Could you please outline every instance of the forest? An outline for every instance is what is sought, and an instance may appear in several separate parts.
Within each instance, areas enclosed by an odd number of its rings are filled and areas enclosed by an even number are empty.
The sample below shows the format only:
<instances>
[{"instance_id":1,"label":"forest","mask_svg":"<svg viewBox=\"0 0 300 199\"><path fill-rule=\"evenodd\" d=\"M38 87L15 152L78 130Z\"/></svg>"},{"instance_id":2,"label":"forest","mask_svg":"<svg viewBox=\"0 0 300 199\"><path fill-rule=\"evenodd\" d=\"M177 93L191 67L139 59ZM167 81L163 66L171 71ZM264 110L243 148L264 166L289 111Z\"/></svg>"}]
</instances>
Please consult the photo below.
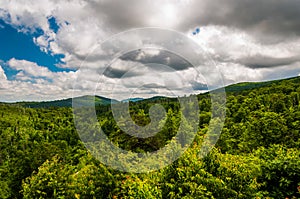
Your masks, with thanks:
<instances>
[{"instance_id":1,"label":"forest","mask_svg":"<svg viewBox=\"0 0 300 199\"><path fill-rule=\"evenodd\" d=\"M197 127L197 133L191 144L181 157L171 164L159 170L145 173L134 173L118 171L102 163L86 149L76 130L72 107L64 107L30 108L20 104L0 103L0 198L73 198L77 199L82 198L182 198L190 199L205 198L255 198L259 199L268 198L284 198L295 199L300 197L300 77L287 79L260 84L240 84L226 88L226 118L221 134L216 144L206 157L199 158L198 154L206 136L211 118L211 102L209 93L197 95L199 110L199 123ZM165 108L167 115L164 126L155 136L143 139L128 135L115 123L110 105L104 104L95 106L99 124L110 140L116 145L125 150L134 152L145 153L157 150L171 142L177 132L181 118L179 104L176 99L158 98L154 100L143 100L135 102L129 102L131 116L135 123L142 126L150 123L149 110L153 104L160 104ZM164 160L151 160L160 162Z\"/></svg>"}]
</instances>

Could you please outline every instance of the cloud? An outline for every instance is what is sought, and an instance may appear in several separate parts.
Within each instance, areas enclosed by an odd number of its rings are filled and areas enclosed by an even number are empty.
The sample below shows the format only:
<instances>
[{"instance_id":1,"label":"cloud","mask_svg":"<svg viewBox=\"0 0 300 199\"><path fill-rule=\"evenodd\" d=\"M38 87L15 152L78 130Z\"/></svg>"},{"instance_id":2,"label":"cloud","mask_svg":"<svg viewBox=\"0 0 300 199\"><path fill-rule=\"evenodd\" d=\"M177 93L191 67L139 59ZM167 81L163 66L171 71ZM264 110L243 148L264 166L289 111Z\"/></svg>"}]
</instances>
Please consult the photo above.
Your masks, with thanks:
<instances>
[{"instance_id":1,"label":"cloud","mask_svg":"<svg viewBox=\"0 0 300 199\"><path fill-rule=\"evenodd\" d=\"M199 91L203 91L208 90L208 89L207 85L196 81L192 81L194 82L191 82L192 88L195 90Z\"/></svg>"},{"instance_id":2,"label":"cloud","mask_svg":"<svg viewBox=\"0 0 300 199\"><path fill-rule=\"evenodd\" d=\"M226 85L233 84L239 82L244 82L263 81L264 79L264 74L265 76L267 72L263 73L263 71L246 67L240 64L232 63L221 63L223 64L219 64L218 67L220 71L224 78L224 84Z\"/></svg>"},{"instance_id":3,"label":"cloud","mask_svg":"<svg viewBox=\"0 0 300 199\"><path fill-rule=\"evenodd\" d=\"M14 58L4 64L12 70L17 70L18 72L15 78L8 80L1 66L0 69L0 87L1 101L15 101L32 100L36 101L47 100L53 100L61 98L72 97L72 90L75 78L76 78L77 72L69 71L71 72L51 72L47 67L40 66L35 63L24 60L18 60Z\"/></svg>"},{"instance_id":4,"label":"cloud","mask_svg":"<svg viewBox=\"0 0 300 199\"><path fill-rule=\"evenodd\" d=\"M300 57L298 56L283 58L279 58L264 56L260 55L256 55L254 56L243 58L240 60L242 64L250 68L268 68L281 66L290 65L296 62L300 61Z\"/></svg>"},{"instance_id":5,"label":"cloud","mask_svg":"<svg viewBox=\"0 0 300 199\"><path fill-rule=\"evenodd\" d=\"M163 85L158 84L154 83L151 83L143 85L143 88L147 89L152 88L165 88L165 86Z\"/></svg>"},{"instance_id":6,"label":"cloud","mask_svg":"<svg viewBox=\"0 0 300 199\"><path fill-rule=\"evenodd\" d=\"M7 79L7 77L1 65L0 66L0 80L2 81L6 81Z\"/></svg>"},{"instance_id":7,"label":"cloud","mask_svg":"<svg viewBox=\"0 0 300 199\"><path fill-rule=\"evenodd\" d=\"M106 68L106 69L103 74L107 77L112 78L118 78L118 79L123 77L124 78L132 77L135 76L137 76L142 73L138 72L129 72L129 70L116 69L115 67L115 69L111 67L110 67Z\"/></svg>"},{"instance_id":8,"label":"cloud","mask_svg":"<svg viewBox=\"0 0 300 199\"><path fill-rule=\"evenodd\" d=\"M178 1L176 2L167 0L163 0L159 2L155 2L148 0L142 1L136 0L132 0L129 4L119 0L114 2L105 0L106 1L90 1L86 7L91 10L94 15L100 18L104 18L104 22L107 24L111 24L111 28L118 31L123 30L130 28L134 28L144 26L159 26L163 27L166 26L170 29L170 26L174 26L178 23L180 18L178 14L179 14L180 10L180 2Z\"/></svg>"},{"instance_id":9,"label":"cloud","mask_svg":"<svg viewBox=\"0 0 300 199\"><path fill-rule=\"evenodd\" d=\"M190 67L193 67L191 63L188 62L188 61L176 54L165 50L158 50L154 51L153 49L141 49L139 50L130 52L125 54L120 57L120 59L128 61L138 62L144 64L155 63L168 66L176 70L184 70ZM159 70L159 66L157 69Z\"/></svg>"},{"instance_id":10,"label":"cloud","mask_svg":"<svg viewBox=\"0 0 300 199\"><path fill-rule=\"evenodd\" d=\"M296 62L294 63L289 65L283 66L279 66L275 68L265 68L260 70L262 75L265 78L263 79L272 80L280 79L283 77L290 78L288 77L293 77L297 76L297 72L298 74L300 70L300 62Z\"/></svg>"},{"instance_id":11,"label":"cloud","mask_svg":"<svg viewBox=\"0 0 300 199\"><path fill-rule=\"evenodd\" d=\"M10 66L9 67L15 70L20 71L19 73L21 73L23 77L24 76L26 75L30 77L40 78L43 77L47 78L51 78L55 75L46 67L38 66L37 64L29 61L23 60L18 60L14 58L12 58L6 63Z\"/></svg>"},{"instance_id":12,"label":"cloud","mask_svg":"<svg viewBox=\"0 0 300 199\"><path fill-rule=\"evenodd\" d=\"M94 16L103 19L104 23L110 25L111 29L117 32L131 28L145 26L155 26L175 29L183 32L192 27L212 25L216 25L230 27L250 32L259 40L266 43L273 42L277 42L280 40L286 40L290 37L299 36L300 23L299 19L300 7L300 2L297 0L286 1L266 0L256 0L252 1L242 0L230 0L225 3L221 0L205 1L189 0L191 1L175 1L165 0L153 3L149 0L144 1L132 0L130 4L120 0L118 1L91 1L87 3L86 8L91 10Z\"/></svg>"},{"instance_id":13,"label":"cloud","mask_svg":"<svg viewBox=\"0 0 300 199\"><path fill-rule=\"evenodd\" d=\"M0 94L2 90L6 90L7 77L2 67L1 66L0 64Z\"/></svg>"},{"instance_id":14,"label":"cloud","mask_svg":"<svg viewBox=\"0 0 300 199\"><path fill-rule=\"evenodd\" d=\"M49 26L47 16L51 15L52 9L55 8L55 3L51 1L47 1L43 0L38 4L31 0L27 1L22 0L20 1L13 1L5 0L0 2L0 8L2 8L0 11L2 18L5 22L11 24L16 27L23 32L34 32L38 29L41 29L46 32L49 32Z\"/></svg>"},{"instance_id":15,"label":"cloud","mask_svg":"<svg viewBox=\"0 0 300 199\"><path fill-rule=\"evenodd\" d=\"M200 24L203 26L210 25L217 25L235 28L249 32L256 37L256 39L266 43L273 42L277 42L280 40L288 40L289 37L299 36L300 23L299 19L300 3L298 0L285 1L267 0L255 0L251 1L243 0L230 0L225 3L220 0L214 0L212 1L191 1L180 11L183 13L183 17L187 23L183 23L180 25L180 29L185 29L189 27L194 27Z\"/></svg>"}]
</instances>

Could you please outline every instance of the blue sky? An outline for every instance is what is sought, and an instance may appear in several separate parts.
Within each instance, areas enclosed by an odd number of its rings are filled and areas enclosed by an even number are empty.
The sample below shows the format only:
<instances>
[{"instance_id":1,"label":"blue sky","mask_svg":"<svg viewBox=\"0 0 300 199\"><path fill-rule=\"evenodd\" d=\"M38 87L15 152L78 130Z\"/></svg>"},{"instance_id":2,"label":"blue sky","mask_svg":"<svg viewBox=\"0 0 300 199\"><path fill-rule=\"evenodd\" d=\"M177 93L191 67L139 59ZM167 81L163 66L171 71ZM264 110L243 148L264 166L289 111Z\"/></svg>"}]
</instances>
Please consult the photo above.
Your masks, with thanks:
<instances>
[{"instance_id":1,"label":"blue sky","mask_svg":"<svg viewBox=\"0 0 300 199\"><path fill-rule=\"evenodd\" d=\"M165 95L169 90L180 91L179 95L190 94L185 92L189 88L205 84L208 80L213 79L213 75L198 74L190 67L181 66L182 61L160 50L142 51L118 57L105 73L104 71L113 49L102 50L97 48L104 41L121 32L135 28L152 27L177 31L198 44L211 58L223 79L225 85L248 81L265 81L296 76L300 75L300 1L296 0L286 1L276 1L254 0L250 3L245 0L229 0L226 5L220 0L205 1L191 0L180 0L176 1L164 0L155 3L148 1L132 0L130 4L124 0L97 1L76 0L72 1L54 0L33 1L0 0L0 101L30 101L53 100L94 93L101 96L110 97L113 87L116 99L121 99L130 92L131 87L135 92L129 97L151 97L155 95ZM160 78L156 78L154 69L146 66L146 62L165 63L173 63L173 71L159 71ZM123 45L140 44L143 49L143 39L139 37L128 37ZM125 78L122 76L132 70L137 70ZM176 42L178 38L174 36L174 46L181 44ZM201 31L197 34L192 33L199 27ZM204 68L208 60L202 60ZM195 94L203 91L195 89ZM187 52L193 49L181 49ZM76 82L78 87L73 87Z\"/></svg>"}]
</instances>

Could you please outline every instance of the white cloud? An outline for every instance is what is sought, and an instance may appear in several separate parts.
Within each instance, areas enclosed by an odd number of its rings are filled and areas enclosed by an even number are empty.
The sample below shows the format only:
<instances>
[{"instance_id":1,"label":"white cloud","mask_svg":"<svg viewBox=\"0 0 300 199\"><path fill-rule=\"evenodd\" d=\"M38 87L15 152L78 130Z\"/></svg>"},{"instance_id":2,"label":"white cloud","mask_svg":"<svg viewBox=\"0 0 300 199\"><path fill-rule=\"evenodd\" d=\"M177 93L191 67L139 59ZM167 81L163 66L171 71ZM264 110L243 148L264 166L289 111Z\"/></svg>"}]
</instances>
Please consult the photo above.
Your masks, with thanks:
<instances>
[{"instance_id":1,"label":"white cloud","mask_svg":"<svg viewBox=\"0 0 300 199\"><path fill-rule=\"evenodd\" d=\"M51 72L47 67L40 66L35 63L23 60L18 60L13 58L6 63L9 68L20 71L16 75L14 80L7 80L6 76L1 66L0 69L0 88L1 100L6 101L41 100L54 100L60 98L72 97L72 92L73 84L77 74L77 72Z\"/></svg>"},{"instance_id":2,"label":"white cloud","mask_svg":"<svg viewBox=\"0 0 300 199\"><path fill-rule=\"evenodd\" d=\"M23 77L25 75L32 77L42 77L51 78L53 77L53 73L46 67L39 66L35 63L29 61L23 60L16 60L15 58L11 58L7 63L11 68L17 70L17 71L21 71Z\"/></svg>"},{"instance_id":3,"label":"white cloud","mask_svg":"<svg viewBox=\"0 0 300 199\"><path fill-rule=\"evenodd\" d=\"M221 63L223 64L219 64L218 67L221 73L223 74L224 78L224 84L227 85L239 82L246 82L261 81L265 79L261 70L248 68L238 64L230 63Z\"/></svg>"},{"instance_id":4,"label":"white cloud","mask_svg":"<svg viewBox=\"0 0 300 199\"><path fill-rule=\"evenodd\" d=\"M55 3L51 1L43 0L38 3L35 2L37 1L31 0L24 0L16 1L4 0L0 2L0 7L6 10L9 15L10 16L6 15L5 16L4 20L15 26L24 27L19 30L27 32L28 31L35 31L36 28L40 28L47 32L49 31L49 27L48 23L47 16L51 15L52 9L55 9Z\"/></svg>"},{"instance_id":5,"label":"white cloud","mask_svg":"<svg viewBox=\"0 0 300 199\"><path fill-rule=\"evenodd\" d=\"M7 79L7 77L2 67L1 66L0 64L0 80L2 81L6 81Z\"/></svg>"},{"instance_id":6,"label":"white cloud","mask_svg":"<svg viewBox=\"0 0 300 199\"><path fill-rule=\"evenodd\" d=\"M300 38L293 40L271 44L266 45L259 42L251 35L245 31L240 30L231 28L224 26L218 26L213 25L209 26L202 27L200 34L193 38L208 52L214 56L214 58L218 59L222 61L233 61L245 57L259 55L281 58L298 55L300 54Z\"/></svg>"}]
</instances>

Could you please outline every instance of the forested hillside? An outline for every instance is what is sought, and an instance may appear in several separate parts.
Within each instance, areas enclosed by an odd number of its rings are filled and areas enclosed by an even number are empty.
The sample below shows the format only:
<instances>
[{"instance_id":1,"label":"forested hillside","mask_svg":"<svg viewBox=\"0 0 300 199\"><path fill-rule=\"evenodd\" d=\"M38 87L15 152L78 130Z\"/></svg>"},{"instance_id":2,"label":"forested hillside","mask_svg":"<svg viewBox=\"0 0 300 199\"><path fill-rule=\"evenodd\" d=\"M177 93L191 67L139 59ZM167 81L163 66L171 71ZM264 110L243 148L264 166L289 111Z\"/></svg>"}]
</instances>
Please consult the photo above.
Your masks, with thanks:
<instances>
[{"instance_id":1,"label":"forested hillside","mask_svg":"<svg viewBox=\"0 0 300 199\"><path fill-rule=\"evenodd\" d=\"M192 144L182 157L170 165L158 171L140 174L120 172L102 164L86 150L75 129L72 109L67 107L63 108L27 108L17 104L0 104L0 198L176 198L300 198L300 91L300 77L250 87L246 89L227 89L226 116L225 124L220 137L213 150L205 157L201 159L198 154L206 135L211 117L211 103L209 94L198 95L200 114L200 119L198 132ZM133 120L141 126L150 123L149 112L150 106L156 103L160 103L165 107L167 114L165 124L161 131L153 137L142 139L130 136L120 130L113 119L112 113L109 105L97 105L96 110L100 125L112 142L124 149L135 152L155 151L168 143L177 132L180 121L179 104L176 99L159 98L151 101L145 101L130 102L130 109Z\"/></svg>"}]
</instances>

